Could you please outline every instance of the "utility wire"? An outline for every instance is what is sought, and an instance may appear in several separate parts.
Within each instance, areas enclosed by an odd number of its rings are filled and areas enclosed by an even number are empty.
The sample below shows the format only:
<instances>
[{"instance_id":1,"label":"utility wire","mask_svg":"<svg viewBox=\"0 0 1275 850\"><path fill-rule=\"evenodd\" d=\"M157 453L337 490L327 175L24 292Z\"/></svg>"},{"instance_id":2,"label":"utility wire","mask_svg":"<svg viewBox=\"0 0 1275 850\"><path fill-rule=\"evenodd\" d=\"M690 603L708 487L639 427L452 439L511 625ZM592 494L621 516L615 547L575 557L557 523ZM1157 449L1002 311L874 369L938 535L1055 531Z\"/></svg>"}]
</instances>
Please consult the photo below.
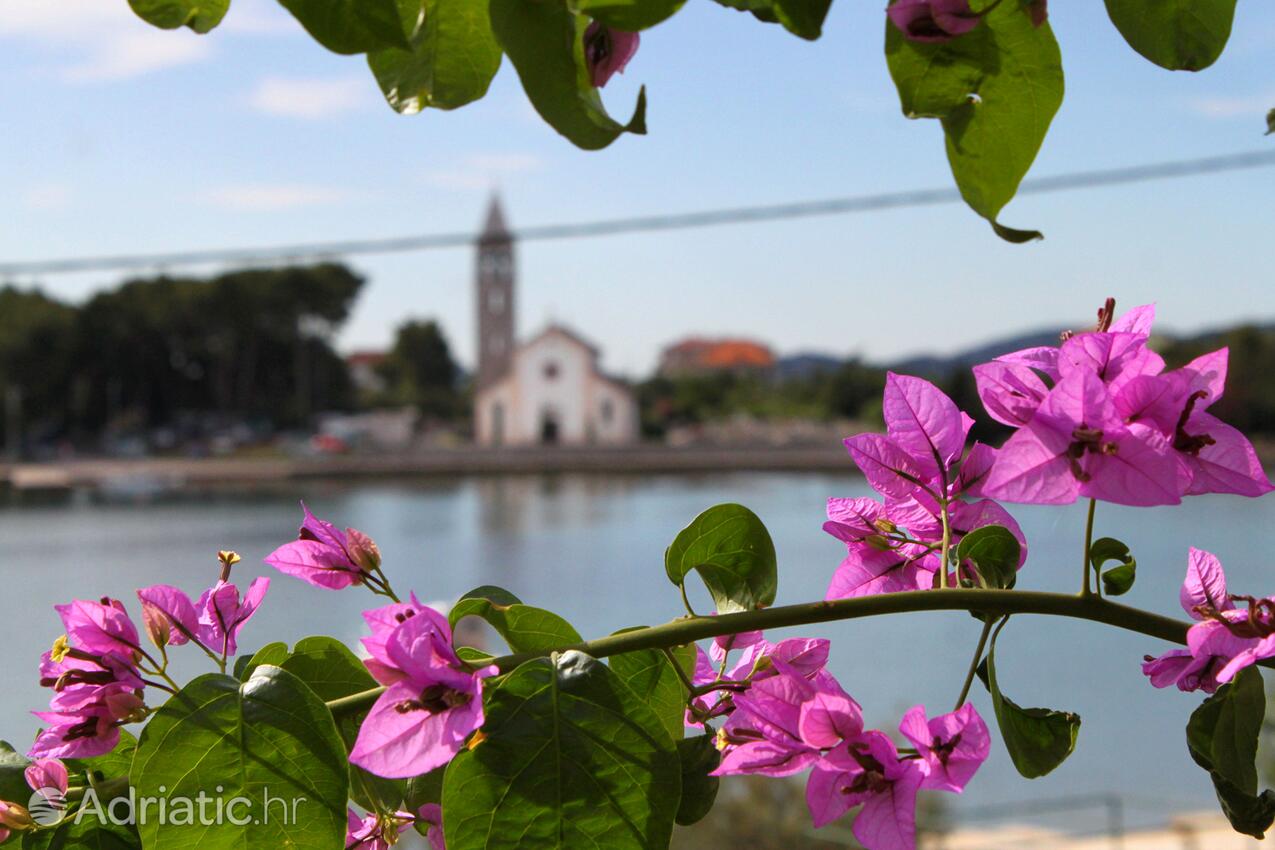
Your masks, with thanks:
<instances>
[{"instance_id":1,"label":"utility wire","mask_svg":"<svg viewBox=\"0 0 1275 850\"><path fill-rule=\"evenodd\" d=\"M0 277L23 275L48 275L93 271L125 271L216 264L254 264L275 261L321 260L347 256L398 253L471 246L479 237L471 231L398 237L150 254L106 255L0 263ZM605 236L635 232L651 232L792 219L954 203L962 199L957 189L945 188L854 196L781 204L751 206L673 214L634 217L579 223L534 226L515 230L512 235L517 241L540 241ZM1111 169L1083 171L1025 180L1017 194L1036 194L1130 184L1275 166L1275 149Z\"/></svg>"}]
</instances>

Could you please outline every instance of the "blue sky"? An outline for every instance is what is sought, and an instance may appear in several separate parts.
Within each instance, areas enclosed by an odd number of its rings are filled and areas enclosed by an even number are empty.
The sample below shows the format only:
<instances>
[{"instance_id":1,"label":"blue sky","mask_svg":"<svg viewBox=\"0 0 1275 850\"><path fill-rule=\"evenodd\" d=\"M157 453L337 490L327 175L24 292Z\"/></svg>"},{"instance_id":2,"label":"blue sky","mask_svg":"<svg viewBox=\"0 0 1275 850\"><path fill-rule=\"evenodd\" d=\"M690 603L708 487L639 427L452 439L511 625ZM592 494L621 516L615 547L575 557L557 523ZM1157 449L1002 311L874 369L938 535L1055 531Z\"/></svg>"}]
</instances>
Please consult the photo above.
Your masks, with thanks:
<instances>
[{"instance_id":1,"label":"blue sky","mask_svg":"<svg viewBox=\"0 0 1275 850\"><path fill-rule=\"evenodd\" d=\"M224 25L209 36L153 30L132 17L124 0L7 0L0 21L0 167L5 186L0 256L13 260L103 253L144 252L463 230L477 225L492 187L499 187L514 225L530 225L950 185L937 124L903 119L881 55L881 2L836 2L821 41L811 44L705 0L692 0L676 18L649 32L629 70L604 91L613 113L628 117L639 82L648 84L650 136L623 138L601 153L579 152L537 119L506 62L485 100L456 112L400 117L386 107L362 59L329 55L268 0L236 0ZM957 206L521 246L519 326L526 336L550 319L569 323L602 345L608 368L635 376L649 370L661 346L686 333L738 333L761 337L783 352L813 349L885 359L921 351L948 351L1001 334L1084 321L1109 293L1127 305L1156 300L1164 327L1190 331L1246 318L1275 319L1275 288L1269 284L1274 169L1019 199L1005 210L1006 224L1043 229L1047 241L1027 246L1002 245L977 216ZM1265 110L1275 105L1275 6L1242 1L1230 47L1218 64L1198 76L1156 69L1125 46L1096 0L1070 0L1051 9L1067 72L1067 98L1032 172L1033 176L1274 147L1262 134ZM455 250L353 260L371 280L340 342L343 348L379 347L406 316L437 316L465 362L472 352L471 252ZM118 280L106 273L43 280L46 290L74 300Z\"/></svg>"}]
</instances>

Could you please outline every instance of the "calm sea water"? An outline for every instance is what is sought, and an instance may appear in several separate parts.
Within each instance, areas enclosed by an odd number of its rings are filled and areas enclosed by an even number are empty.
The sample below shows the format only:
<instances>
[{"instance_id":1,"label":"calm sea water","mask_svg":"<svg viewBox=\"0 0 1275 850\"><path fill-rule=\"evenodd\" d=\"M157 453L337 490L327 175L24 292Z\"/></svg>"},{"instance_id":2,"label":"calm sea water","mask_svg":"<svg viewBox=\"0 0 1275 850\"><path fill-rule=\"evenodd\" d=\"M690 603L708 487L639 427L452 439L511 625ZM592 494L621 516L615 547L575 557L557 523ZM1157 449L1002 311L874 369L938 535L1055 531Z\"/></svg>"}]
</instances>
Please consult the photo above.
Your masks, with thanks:
<instances>
[{"instance_id":1,"label":"calm sea water","mask_svg":"<svg viewBox=\"0 0 1275 850\"><path fill-rule=\"evenodd\" d=\"M378 541L394 584L430 600L450 600L478 584L499 584L570 619L584 636L599 636L622 626L663 622L681 613L679 597L662 572L663 547L699 510L722 501L739 501L752 507L770 527L780 555L780 604L821 598L842 547L820 531L824 501L829 495L867 495L862 479L848 475L724 474L700 476L521 476L349 486L307 483L305 489L187 495L137 505L86 499L0 504L0 565L3 569L4 687L0 689L0 735L19 745L31 739L37 725L27 712L46 701L35 680L37 657L61 631L52 604L110 594L135 604L134 588L164 581L196 593L216 578L215 550L232 547L244 555L237 581L272 572L260 559L295 533L302 496L318 514L366 531ZM1133 820L1214 805L1209 782L1187 756L1182 728L1199 698L1151 688L1139 673L1140 658L1166 648L1154 639L1071 621L1021 616L1006 628L997 654L1002 686L1018 703L1073 710L1084 717L1077 753L1049 778L1020 780L998 743L989 762L952 813L1006 804L1025 812L1031 802L1110 792L1124 795ZM1275 501L1220 497L1193 498L1183 507L1143 510L1099 506L1098 534L1119 536L1134 546L1140 577L1128 602L1173 615L1189 544L1212 550L1222 558L1236 593L1275 594ZM833 638L832 670L864 706L871 723L891 727L905 708L922 701L936 713L951 708L978 634L978 623L963 613L925 613L833 624L789 631ZM372 599L363 591L325 592L276 575L265 608L241 633L244 648L326 632L353 643L361 633L359 613ZM1056 509L1016 507L1031 548L1019 587L1071 591L1078 586L1083 506ZM976 684L974 702L990 720L990 702ZM198 657L187 652L188 672L202 672Z\"/></svg>"}]
</instances>

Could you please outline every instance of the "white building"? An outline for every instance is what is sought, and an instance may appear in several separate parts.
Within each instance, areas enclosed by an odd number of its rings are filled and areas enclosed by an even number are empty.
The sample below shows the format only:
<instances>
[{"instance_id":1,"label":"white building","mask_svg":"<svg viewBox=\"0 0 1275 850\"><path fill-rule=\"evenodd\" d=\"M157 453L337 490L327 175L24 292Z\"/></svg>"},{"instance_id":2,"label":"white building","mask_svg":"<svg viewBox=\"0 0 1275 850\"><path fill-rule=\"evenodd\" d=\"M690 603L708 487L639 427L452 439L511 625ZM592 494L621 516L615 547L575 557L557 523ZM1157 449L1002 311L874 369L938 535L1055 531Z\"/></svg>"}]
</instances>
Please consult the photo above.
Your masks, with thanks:
<instances>
[{"instance_id":1,"label":"white building","mask_svg":"<svg viewBox=\"0 0 1275 850\"><path fill-rule=\"evenodd\" d=\"M483 233L478 242L477 288L478 361L474 419L477 443L488 446L567 445L617 445L635 442L639 437L637 401L626 385L603 374L599 367L600 352L580 335L560 325L551 325L530 341L514 346L515 273L512 236L507 229L498 200L493 200Z\"/></svg>"},{"instance_id":2,"label":"white building","mask_svg":"<svg viewBox=\"0 0 1275 850\"><path fill-rule=\"evenodd\" d=\"M475 430L480 445L568 444L573 445L633 443L638 437L638 408L628 387L602 374L598 368L598 352L592 345L564 327L553 325L514 350L508 374L478 393Z\"/></svg>"}]
</instances>

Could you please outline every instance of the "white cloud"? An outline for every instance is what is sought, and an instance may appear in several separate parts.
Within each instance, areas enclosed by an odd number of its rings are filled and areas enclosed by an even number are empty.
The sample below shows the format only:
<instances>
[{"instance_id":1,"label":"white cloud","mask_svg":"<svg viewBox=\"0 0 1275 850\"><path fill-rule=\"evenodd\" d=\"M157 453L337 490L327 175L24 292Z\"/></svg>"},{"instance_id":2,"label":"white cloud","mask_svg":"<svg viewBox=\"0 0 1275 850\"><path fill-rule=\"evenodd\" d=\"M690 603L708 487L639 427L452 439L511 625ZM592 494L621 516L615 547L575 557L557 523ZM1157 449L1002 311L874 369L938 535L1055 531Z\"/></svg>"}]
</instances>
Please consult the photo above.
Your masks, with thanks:
<instances>
[{"instance_id":1,"label":"white cloud","mask_svg":"<svg viewBox=\"0 0 1275 850\"><path fill-rule=\"evenodd\" d=\"M252 107L266 114L312 120L327 118L365 106L368 102L369 77L305 78L268 77L260 81L248 100Z\"/></svg>"},{"instance_id":2,"label":"white cloud","mask_svg":"<svg viewBox=\"0 0 1275 850\"><path fill-rule=\"evenodd\" d=\"M1241 96L1216 96L1197 98L1190 102L1191 108L1198 113L1212 118L1229 118L1241 116L1255 116L1260 119L1269 110L1275 107L1275 91L1261 95Z\"/></svg>"},{"instance_id":3,"label":"white cloud","mask_svg":"<svg viewBox=\"0 0 1275 850\"><path fill-rule=\"evenodd\" d=\"M22 204L29 210L42 211L52 211L65 209L70 205L72 198L72 191L70 185L63 183L45 183L31 186L21 193Z\"/></svg>"},{"instance_id":4,"label":"white cloud","mask_svg":"<svg viewBox=\"0 0 1275 850\"><path fill-rule=\"evenodd\" d=\"M436 170L425 174L423 178L428 184L442 188L465 190L493 189L515 176L539 170L543 167L543 161L534 154L516 153L482 153L467 155L450 168Z\"/></svg>"},{"instance_id":5,"label":"white cloud","mask_svg":"<svg viewBox=\"0 0 1275 850\"><path fill-rule=\"evenodd\" d=\"M311 206L326 205L347 202L356 198L355 194L336 187L300 184L244 184L213 189L205 195L207 202L216 207L235 212L270 212Z\"/></svg>"},{"instance_id":6,"label":"white cloud","mask_svg":"<svg viewBox=\"0 0 1275 850\"><path fill-rule=\"evenodd\" d=\"M122 79L166 68L204 60L211 52L210 44L188 30L164 31L152 27L136 17L126 3L113 0L4 0L4 8L0 18L0 39L20 38L27 44L33 43L58 57L57 74L71 82L81 82Z\"/></svg>"}]
</instances>

